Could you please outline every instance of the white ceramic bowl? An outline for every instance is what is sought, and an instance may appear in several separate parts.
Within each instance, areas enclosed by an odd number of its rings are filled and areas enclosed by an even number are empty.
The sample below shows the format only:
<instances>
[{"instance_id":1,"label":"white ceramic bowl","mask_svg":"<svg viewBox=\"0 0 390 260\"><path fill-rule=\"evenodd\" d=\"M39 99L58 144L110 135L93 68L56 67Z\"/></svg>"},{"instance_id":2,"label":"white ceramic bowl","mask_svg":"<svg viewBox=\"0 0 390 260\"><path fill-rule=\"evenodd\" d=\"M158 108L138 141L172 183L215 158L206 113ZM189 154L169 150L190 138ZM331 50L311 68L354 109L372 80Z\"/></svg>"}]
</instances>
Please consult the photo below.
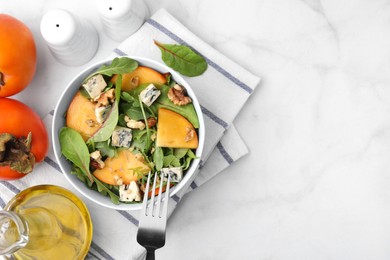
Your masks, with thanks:
<instances>
[{"instance_id":1,"label":"white ceramic bowl","mask_svg":"<svg viewBox=\"0 0 390 260\"><path fill-rule=\"evenodd\" d=\"M79 89L84 79L90 74L98 69L102 64L110 64L113 59L107 59L96 63L85 69L72 79L61 96L56 106L54 114L52 129L52 138L55 155L60 167L66 178L79 192L92 201L105 207L120 210L138 210L141 208L141 204L127 204L123 203L116 205L111 202L110 198L102 195L98 192L90 189L74 175L71 174L71 164L65 157L61 155L61 149L59 141L59 130L66 125L64 116L74 96ZM199 119L199 127L198 131L199 145L196 151L197 158L200 158L203 150L205 135L205 130L204 121L200 105L193 91L189 85L179 74L168 67L153 60L145 58L131 56L141 65L152 68L162 73L170 72L174 80L179 84L185 87L192 100ZM181 181L171 189L170 196L174 195L192 182L197 175L200 161L200 159L195 159L189 168L185 173L185 175Z\"/></svg>"}]
</instances>

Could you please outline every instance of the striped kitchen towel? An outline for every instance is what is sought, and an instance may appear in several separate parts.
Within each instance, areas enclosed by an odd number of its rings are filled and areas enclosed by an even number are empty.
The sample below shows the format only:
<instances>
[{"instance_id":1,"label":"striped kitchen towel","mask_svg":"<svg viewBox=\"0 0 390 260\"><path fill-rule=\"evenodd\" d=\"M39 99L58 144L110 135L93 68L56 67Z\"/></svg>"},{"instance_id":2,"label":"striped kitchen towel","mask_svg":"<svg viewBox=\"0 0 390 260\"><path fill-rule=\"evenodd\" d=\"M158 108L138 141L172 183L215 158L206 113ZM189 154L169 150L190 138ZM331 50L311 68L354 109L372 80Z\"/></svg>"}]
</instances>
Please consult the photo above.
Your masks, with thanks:
<instances>
[{"instance_id":1,"label":"striped kitchen towel","mask_svg":"<svg viewBox=\"0 0 390 260\"><path fill-rule=\"evenodd\" d=\"M153 44L153 39L165 43L173 43L187 45L205 58L208 64L208 69L202 76L191 78L185 78L193 89L199 100L205 120L206 130L204 153L201 159L201 169L195 180L190 183L188 188L175 195L169 202L169 209L170 215L185 193L194 189L207 181L244 155L249 151L232 124L232 122L258 84L260 79L225 57L193 34L167 12L163 9L155 13L140 29L121 44L114 52L113 56L133 55L147 57L162 63L159 49ZM139 212L119 211L104 208L91 202L78 193L66 180L59 168L54 157L54 153L51 149L43 164L37 165L33 173L18 181L0 181L0 207L2 208L15 194L28 187L40 184L52 184L62 186L74 192L84 201L90 211L94 227L93 241L87 259L143 259L146 251L136 242L136 236ZM50 133L53 111L43 119ZM126 247L122 246L125 240Z\"/></svg>"}]
</instances>

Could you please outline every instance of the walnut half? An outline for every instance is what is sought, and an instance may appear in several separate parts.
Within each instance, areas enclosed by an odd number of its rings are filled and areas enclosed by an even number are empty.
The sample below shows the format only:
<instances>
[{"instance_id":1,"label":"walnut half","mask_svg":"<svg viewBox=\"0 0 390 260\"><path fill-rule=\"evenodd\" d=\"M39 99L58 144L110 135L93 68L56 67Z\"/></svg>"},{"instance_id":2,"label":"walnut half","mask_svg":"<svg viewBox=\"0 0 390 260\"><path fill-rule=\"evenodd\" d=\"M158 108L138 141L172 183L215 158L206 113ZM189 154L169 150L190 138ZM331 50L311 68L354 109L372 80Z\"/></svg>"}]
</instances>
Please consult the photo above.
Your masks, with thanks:
<instances>
[{"instance_id":1,"label":"walnut half","mask_svg":"<svg viewBox=\"0 0 390 260\"><path fill-rule=\"evenodd\" d=\"M175 84L174 87L170 88L167 94L168 98L176 105L181 106L188 104L192 102L191 98L188 96L184 87L177 84Z\"/></svg>"},{"instance_id":2,"label":"walnut half","mask_svg":"<svg viewBox=\"0 0 390 260\"><path fill-rule=\"evenodd\" d=\"M96 103L96 107L106 106L115 101L115 89L111 89L101 94L99 97L95 98Z\"/></svg>"},{"instance_id":3,"label":"walnut half","mask_svg":"<svg viewBox=\"0 0 390 260\"><path fill-rule=\"evenodd\" d=\"M145 123L141 121L138 121L131 119L127 116L125 116L124 120L125 120L127 127L131 129L138 129L143 130L145 127Z\"/></svg>"}]
</instances>

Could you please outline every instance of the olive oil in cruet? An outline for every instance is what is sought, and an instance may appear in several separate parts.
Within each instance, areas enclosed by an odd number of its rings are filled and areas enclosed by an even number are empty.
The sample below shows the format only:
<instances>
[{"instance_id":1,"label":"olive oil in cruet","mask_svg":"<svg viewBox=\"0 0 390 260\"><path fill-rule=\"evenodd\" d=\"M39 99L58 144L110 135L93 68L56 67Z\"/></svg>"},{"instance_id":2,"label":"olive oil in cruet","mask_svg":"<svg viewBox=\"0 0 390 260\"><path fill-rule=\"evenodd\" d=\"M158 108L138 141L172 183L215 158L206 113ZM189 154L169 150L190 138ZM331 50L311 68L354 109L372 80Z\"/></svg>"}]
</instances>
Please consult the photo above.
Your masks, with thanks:
<instances>
[{"instance_id":1,"label":"olive oil in cruet","mask_svg":"<svg viewBox=\"0 0 390 260\"><path fill-rule=\"evenodd\" d=\"M0 255L8 256L11 259L84 259L88 252L92 238L92 223L88 210L83 202L79 198L69 191L61 187L50 185L41 185L32 187L23 191L14 197L5 207L3 211L0 211Z\"/></svg>"}]
</instances>

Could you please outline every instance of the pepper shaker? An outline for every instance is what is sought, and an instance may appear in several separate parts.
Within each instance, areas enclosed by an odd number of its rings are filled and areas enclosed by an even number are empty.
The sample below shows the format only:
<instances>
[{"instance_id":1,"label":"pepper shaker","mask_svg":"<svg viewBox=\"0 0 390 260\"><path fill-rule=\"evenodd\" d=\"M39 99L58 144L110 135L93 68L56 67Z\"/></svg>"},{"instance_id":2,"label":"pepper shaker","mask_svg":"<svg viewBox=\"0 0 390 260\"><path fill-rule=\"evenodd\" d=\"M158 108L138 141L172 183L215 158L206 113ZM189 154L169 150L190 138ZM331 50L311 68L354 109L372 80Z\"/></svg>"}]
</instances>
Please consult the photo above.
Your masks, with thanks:
<instances>
[{"instance_id":1,"label":"pepper shaker","mask_svg":"<svg viewBox=\"0 0 390 260\"><path fill-rule=\"evenodd\" d=\"M41 33L46 43L54 57L60 62L66 65L75 66L84 64L94 56L97 50L99 43L99 38L95 27L88 21L80 18L63 9L53 9L44 15L41 21L40 27Z\"/></svg>"},{"instance_id":2,"label":"pepper shaker","mask_svg":"<svg viewBox=\"0 0 390 260\"><path fill-rule=\"evenodd\" d=\"M139 29L149 15L149 11L148 8L143 0L98 0L98 8L105 33L112 39L119 42L125 40L129 36Z\"/></svg>"}]
</instances>

